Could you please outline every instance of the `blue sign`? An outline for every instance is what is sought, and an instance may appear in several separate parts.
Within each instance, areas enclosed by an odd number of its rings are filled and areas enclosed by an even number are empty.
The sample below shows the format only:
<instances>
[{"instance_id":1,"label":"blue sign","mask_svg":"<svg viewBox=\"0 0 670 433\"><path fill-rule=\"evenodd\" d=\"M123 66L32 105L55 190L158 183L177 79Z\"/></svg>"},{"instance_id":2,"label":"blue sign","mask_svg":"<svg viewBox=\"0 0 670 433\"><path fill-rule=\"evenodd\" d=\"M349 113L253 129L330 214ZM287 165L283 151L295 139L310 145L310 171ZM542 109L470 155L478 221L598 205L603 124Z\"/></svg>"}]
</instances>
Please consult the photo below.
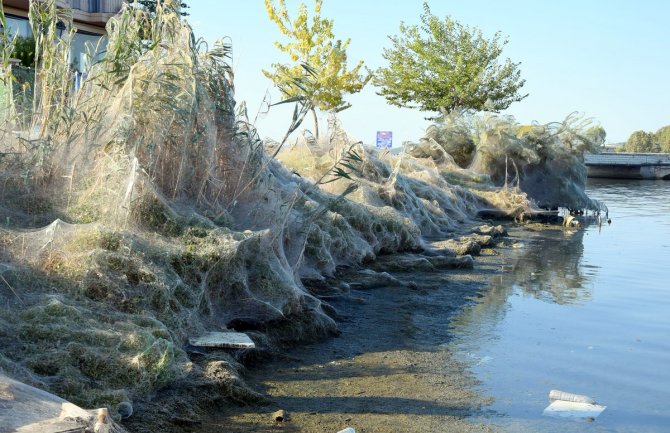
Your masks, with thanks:
<instances>
[{"instance_id":1,"label":"blue sign","mask_svg":"<svg viewBox=\"0 0 670 433\"><path fill-rule=\"evenodd\" d=\"M377 131L376 140L376 147L379 148L385 148L390 149L392 146L392 131Z\"/></svg>"}]
</instances>

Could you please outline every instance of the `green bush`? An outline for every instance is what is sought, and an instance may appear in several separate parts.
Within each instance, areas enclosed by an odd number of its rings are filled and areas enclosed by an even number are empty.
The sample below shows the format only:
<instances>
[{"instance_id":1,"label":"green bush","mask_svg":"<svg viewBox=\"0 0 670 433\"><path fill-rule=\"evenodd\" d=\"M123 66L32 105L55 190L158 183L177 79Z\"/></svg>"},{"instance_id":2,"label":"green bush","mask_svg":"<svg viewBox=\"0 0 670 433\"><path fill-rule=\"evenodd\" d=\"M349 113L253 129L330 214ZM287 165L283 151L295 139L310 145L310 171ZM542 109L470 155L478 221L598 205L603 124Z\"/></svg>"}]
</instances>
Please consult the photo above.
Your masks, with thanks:
<instances>
[{"instance_id":1,"label":"green bush","mask_svg":"<svg viewBox=\"0 0 670 433\"><path fill-rule=\"evenodd\" d=\"M31 37L18 37L16 41L14 49L12 53L11 57L21 60L21 65L27 67L35 67L35 40Z\"/></svg>"}]
</instances>

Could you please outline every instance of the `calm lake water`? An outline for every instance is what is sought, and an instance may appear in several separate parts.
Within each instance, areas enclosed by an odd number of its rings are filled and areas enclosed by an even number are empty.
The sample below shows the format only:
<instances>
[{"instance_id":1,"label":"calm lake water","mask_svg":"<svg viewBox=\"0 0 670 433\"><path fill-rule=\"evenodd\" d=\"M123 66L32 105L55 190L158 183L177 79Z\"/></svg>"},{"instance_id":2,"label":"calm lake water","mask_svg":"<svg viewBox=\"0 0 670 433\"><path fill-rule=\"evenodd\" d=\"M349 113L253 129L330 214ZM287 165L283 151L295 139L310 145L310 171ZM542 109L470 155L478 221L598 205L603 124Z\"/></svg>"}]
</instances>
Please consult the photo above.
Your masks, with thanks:
<instances>
[{"instance_id":1,"label":"calm lake water","mask_svg":"<svg viewBox=\"0 0 670 433\"><path fill-rule=\"evenodd\" d=\"M589 179L588 194L608 205L612 225L592 225L581 231L557 230L512 234L521 245L502 275L495 277L481 300L467 309L454 323L455 345L459 354L471 363L473 372L481 382L481 392L494 398L493 403L484 408L484 416L475 420L493 425L496 431L526 432L670 432L670 181L612 181ZM549 418L542 416L551 389L588 395L608 408L594 421Z\"/></svg>"}]
</instances>

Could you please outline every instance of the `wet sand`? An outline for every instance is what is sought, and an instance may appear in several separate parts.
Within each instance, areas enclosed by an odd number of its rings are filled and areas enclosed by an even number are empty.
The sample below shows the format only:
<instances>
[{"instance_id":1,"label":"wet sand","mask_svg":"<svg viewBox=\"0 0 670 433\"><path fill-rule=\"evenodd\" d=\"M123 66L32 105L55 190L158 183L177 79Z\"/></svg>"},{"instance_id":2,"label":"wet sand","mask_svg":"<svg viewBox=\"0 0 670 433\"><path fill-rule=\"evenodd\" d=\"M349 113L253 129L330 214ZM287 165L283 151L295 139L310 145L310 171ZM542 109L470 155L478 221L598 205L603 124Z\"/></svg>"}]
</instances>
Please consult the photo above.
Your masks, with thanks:
<instances>
[{"instance_id":1,"label":"wet sand","mask_svg":"<svg viewBox=\"0 0 670 433\"><path fill-rule=\"evenodd\" d=\"M481 415L482 406L488 401L474 391L475 381L464 363L455 359L447 344L450 340L449 322L463 307L474 300L493 275L499 274L514 255L510 240L504 240L495 250L485 249L476 261L474 270L453 270L421 275L396 273L396 277L405 282L414 281L419 288L394 287L361 291L352 289L348 297L329 302L338 310L341 335L321 342L288 350L286 358L252 366L246 376L247 383L270 398L273 403L267 406L224 407L198 430L203 433L225 432L336 432L351 426L359 433L374 432L489 432L492 428L468 421L467 417ZM275 422L270 414L279 409L287 411L291 418L286 422Z\"/></svg>"}]
</instances>

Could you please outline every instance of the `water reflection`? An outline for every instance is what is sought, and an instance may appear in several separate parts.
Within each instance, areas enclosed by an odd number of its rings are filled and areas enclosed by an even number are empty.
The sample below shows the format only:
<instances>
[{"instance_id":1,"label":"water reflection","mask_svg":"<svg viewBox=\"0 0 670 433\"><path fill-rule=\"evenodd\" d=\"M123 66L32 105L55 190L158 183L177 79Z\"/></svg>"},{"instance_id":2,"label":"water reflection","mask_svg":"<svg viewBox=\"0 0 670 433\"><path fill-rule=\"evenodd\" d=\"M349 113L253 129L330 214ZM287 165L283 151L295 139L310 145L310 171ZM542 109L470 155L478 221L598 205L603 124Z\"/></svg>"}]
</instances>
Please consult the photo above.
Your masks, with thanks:
<instances>
[{"instance_id":1,"label":"water reflection","mask_svg":"<svg viewBox=\"0 0 670 433\"><path fill-rule=\"evenodd\" d=\"M504 274L500 279L502 284L495 284L508 287L508 293L512 286L518 287L524 294L531 295L541 300L558 304L568 304L584 302L591 300L591 294L587 285L593 274L583 275L582 263L584 230L555 230L540 235L529 243L524 254L514 262L511 272Z\"/></svg>"},{"instance_id":2,"label":"water reflection","mask_svg":"<svg viewBox=\"0 0 670 433\"><path fill-rule=\"evenodd\" d=\"M517 249L477 303L466 309L454 324L454 350L471 361L472 370L481 382L480 392L495 399L486 409L490 414L482 421L491 423L496 431L591 432L667 432L670 420L667 409L670 356L670 293L667 243L670 236L670 182L600 182L591 186L590 195L608 204L613 223L602 227L591 226L579 231L550 230L521 234L511 238L524 246ZM555 388L592 396L609 408L593 423L549 419L541 416L549 390Z\"/></svg>"},{"instance_id":3,"label":"water reflection","mask_svg":"<svg viewBox=\"0 0 670 433\"><path fill-rule=\"evenodd\" d=\"M588 284L595 275L598 267L582 265L584 230L563 230L554 228L539 232L529 239L527 233L521 236L527 240L516 243L517 249L503 266L502 273L492 279L490 286L485 292L484 296L454 324L458 327L463 327L467 322L476 324L489 323L493 325L504 317L508 298L516 292L550 303L561 304L574 304L588 302L592 297Z\"/></svg>"},{"instance_id":4,"label":"water reflection","mask_svg":"<svg viewBox=\"0 0 670 433\"><path fill-rule=\"evenodd\" d=\"M451 328L460 338L460 344L470 358L478 350L480 345L497 338L496 327L503 322L510 307L510 297L516 295L533 298L550 304L565 305L577 305L589 302L592 298L589 282L597 275L598 267L582 263L584 249L583 240L586 230L570 230L558 228L542 229L530 235L528 231L521 233L511 233L511 239L515 239L513 252L502 267L500 274L492 278L489 286L477 303L466 308L461 315L451 323Z\"/></svg>"}]
</instances>

